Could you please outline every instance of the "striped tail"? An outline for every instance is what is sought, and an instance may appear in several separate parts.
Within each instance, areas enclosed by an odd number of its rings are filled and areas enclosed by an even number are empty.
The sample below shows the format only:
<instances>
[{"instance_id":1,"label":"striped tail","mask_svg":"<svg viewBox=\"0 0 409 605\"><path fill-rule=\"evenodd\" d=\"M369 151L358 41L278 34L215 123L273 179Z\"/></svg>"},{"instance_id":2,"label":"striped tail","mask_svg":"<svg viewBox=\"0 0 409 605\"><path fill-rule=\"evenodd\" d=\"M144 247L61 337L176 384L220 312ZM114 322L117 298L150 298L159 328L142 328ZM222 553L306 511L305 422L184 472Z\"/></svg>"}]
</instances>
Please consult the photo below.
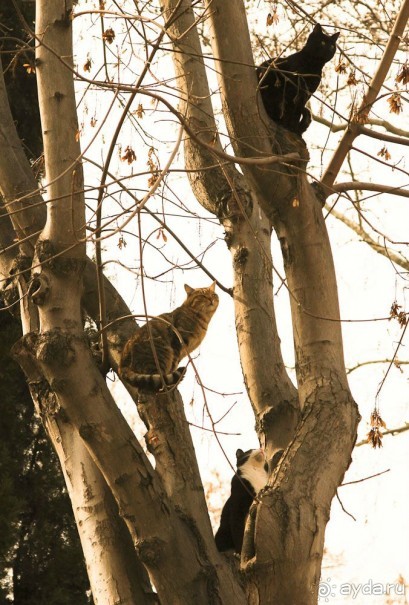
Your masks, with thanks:
<instances>
[{"instance_id":1,"label":"striped tail","mask_svg":"<svg viewBox=\"0 0 409 605\"><path fill-rule=\"evenodd\" d=\"M163 382L168 386L174 386L182 380L186 371L186 367L180 367L171 373L162 375L158 374L142 374L135 372L128 367L125 367L120 368L119 373L120 377L133 386L134 386L143 391L158 391L163 390Z\"/></svg>"}]
</instances>

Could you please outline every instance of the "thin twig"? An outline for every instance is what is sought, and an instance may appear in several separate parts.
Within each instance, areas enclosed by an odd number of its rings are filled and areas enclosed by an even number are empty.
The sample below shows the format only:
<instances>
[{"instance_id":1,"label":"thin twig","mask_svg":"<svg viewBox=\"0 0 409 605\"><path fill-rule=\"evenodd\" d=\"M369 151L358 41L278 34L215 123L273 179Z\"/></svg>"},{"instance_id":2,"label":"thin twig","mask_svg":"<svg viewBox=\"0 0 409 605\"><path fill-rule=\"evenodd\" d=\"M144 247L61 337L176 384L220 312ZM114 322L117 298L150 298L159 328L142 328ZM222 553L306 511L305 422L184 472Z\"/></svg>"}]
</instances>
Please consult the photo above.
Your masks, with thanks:
<instances>
[{"instance_id":1,"label":"thin twig","mask_svg":"<svg viewBox=\"0 0 409 605\"><path fill-rule=\"evenodd\" d=\"M343 504L339 496L338 491L336 492L336 496L341 507L343 511L344 512L349 516L355 521L356 521L356 519L352 514L347 511L343 505Z\"/></svg>"},{"instance_id":2,"label":"thin twig","mask_svg":"<svg viewBox=\"0 0 409 605\"><path fill-rule=\"evenodd\" d=\"M380 472L363 478L361 479L351 481L343 483L339 486L341 487L354 484L360 483L366 481L366 480L374 478L384 474L391 471L389 470L391 469L387 469L385 470Z\"/></svg>"}]
</instances>

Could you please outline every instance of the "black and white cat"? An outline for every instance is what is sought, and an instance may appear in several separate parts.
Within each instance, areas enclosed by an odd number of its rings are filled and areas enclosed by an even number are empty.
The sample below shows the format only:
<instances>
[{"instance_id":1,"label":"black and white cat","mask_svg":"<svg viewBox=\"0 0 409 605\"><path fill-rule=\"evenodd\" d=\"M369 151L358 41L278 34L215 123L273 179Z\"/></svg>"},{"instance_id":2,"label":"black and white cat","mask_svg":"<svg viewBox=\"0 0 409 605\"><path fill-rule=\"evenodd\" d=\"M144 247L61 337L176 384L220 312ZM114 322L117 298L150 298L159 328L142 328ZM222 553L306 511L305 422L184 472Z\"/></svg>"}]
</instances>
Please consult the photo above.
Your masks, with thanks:
<instances>
[{"instance_id":1,"label":"black and white cat","mask_svg":"<svg viewBox=\"0 0 409 605\"><path fill-rule=\"evenodd\" d=\"M263 450L257 449L252 449L244 452L239 448L236 453L237 465L237 470L231 482L231 493L222 510L220 522L220 526L216 533L215 538L217 547L220 552L224 552L230 550L239 553L241 552L246 519L250 506L258 492L266 485L268 477L268 468Z\"/></svg>"},{"instance_id":2,"label":"black and white cat","mask_svg":"<svg viewBox=\"0 0 409 605\"><path fill-rule=\"evenodd\" d=\"M266 111L270 118L292 132L301 134L307 129L311 122L311 113L305 106L311 96L319 86L324 65L333 58L336 51L336 42L339 32L332 35L328 35L324 33L320 24L316 24L309 36L305 45L300 51L283 58L271 59L264 62L257 68L261 97Z\"/></svg>"}]
</instances>

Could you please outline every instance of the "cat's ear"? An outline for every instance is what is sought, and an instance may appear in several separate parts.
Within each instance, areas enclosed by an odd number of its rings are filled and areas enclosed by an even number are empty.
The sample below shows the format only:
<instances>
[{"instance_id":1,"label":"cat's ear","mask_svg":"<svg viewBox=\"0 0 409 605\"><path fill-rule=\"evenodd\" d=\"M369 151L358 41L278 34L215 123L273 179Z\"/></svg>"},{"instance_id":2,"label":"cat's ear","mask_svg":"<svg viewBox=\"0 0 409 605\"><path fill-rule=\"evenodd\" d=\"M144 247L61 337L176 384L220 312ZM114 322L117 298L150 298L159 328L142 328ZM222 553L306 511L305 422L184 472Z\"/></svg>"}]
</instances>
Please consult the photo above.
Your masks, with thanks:
<instances>
[{"instance_id":1,"label":"cat's ear","mask_svg":"<svg viewBox=\"0 0 409 605\"><path fill-rule=\"evenodd\" d=\"M322 33L322 28L320 24L318 23L314 26L313 31L313 32L317 34L318 33Z\"/></svg>"},{"instance_id":2,"label":"cat's ear","mask_svg":"<svg viewBox=\"0 0 409 605\"><path fill-rule=\"evenodd\" d=\"M214 281L208 289L212 292L215 292L216 281Z\"/></svg>"},{"instance_id":3,"label":"cat's ear","mask_svg":"<svg viewBox=\"0 0 409 605\"><path fill-rule=\"evenodd\" d=\"M240 457L244 454L243 450L239 449L237 449L236 452L236 460L238 461Z\"/></svg>"},{"instance_id":4,"label":"cat's ear","mask_svg":"<svg viewBox=\"0 0 409 605\"><path fill-rule=\"evenodd\" d=\"M194 289L189 286L190 285L185 284L184 286L185 290L188 295L192 293Z\"/></svg>"},{"instance_id":5,"label":"cat's ear","mask_svg":"<svg viewBox=\"0 0 409 605\"><path fill-rule=\"evenodd\" d=\"M335 42L338 38L340 34L340 32L337 32L331 36L331 39Z\"/></svg>"}]
</instances>

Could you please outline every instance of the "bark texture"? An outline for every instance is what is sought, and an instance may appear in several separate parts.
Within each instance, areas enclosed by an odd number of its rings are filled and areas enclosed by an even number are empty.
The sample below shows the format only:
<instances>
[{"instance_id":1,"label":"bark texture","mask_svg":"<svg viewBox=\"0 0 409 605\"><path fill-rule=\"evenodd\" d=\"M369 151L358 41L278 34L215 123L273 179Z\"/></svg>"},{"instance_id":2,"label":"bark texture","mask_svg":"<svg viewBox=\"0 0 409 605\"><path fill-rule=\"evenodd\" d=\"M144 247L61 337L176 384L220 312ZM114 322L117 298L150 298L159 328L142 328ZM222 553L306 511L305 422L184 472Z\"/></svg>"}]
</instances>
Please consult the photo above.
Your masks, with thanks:
<instances>
[{"instance_id":1,"label":"bark texture","mask_svg":"<svg viewBox=\"0 0 409 605\"><path fill-rule=\"evenodd\" d=\"M246 532L242 556L242 569L245 574L249 603L316 604L325 529L333 496L349 464L359 416L347 385L343 357L336 283L331 251L320 205L302 172L308 156L302 139L278 128L269 130L264 110L257 104L255 78L245 12L241 0L226 3L216 0L208 6L213 34L213 53L216 58L225 119L235 151L241 156L277 152L277 147L284 152L299 150L300 163L289 167L282 164L277 172L250 164L242 166L245 180L239 192L250 191L268 217L269 222L247 204L236 203L239 209L227 242L234 251L236 313L240 354L250 396L264 412L263 396L254 396L253 385L264 385L260 368L281 378L274 395L281 405L268 415L277 433L266 432L268 452L274 453L278 445L286 446L293 438L258 505L254 504ZM258 333L250 318L257 307L266 312L261 303L271 299L271 265L268 258L270 224L275 228L282 247L293 318L299 403L302 419L294 433L294 425L287 421L281 424L274 422L289 407L285 405L292 397L278 399L288 381L278 355L268 357L281 368L281 377L275 366L260 363L266 338L251 338ZM177 73L185 76L184 101L192 93L201 100L202 116L207 115L207 132L213 132L210 103L202 108L209 94L204 77L192 79L186 65L178 69L183 60L179 53L175 61ZM200 180L205 193L193 187L198 198L209 209L214 189L209 178ZM189 155L191 142L186 144L186 157L197 168L210 165L208 159L195 148ZM258 369L257 378L246 372L250 359ZM184 51L197 57L197 49L191 41ZM226 177L236 201L238 196L233 178ZM259 253L257 260L252 257L251 244L254 240ZM268 332L276 335L270 312ZM197 104L191 102L187 111L194 113ZM240 45L231 45L231 39L240 39ZM270 294L257 287L261 281ZM235 239L237 232L244 237L240 241ZM268 391L262 390L264 397L268 400ZM297 421L297 410L291 419Z\"/></svg>"},{"instance_id":2,"label":"bark texture","mask_svg":"<svg viewBox=\"0 0 409 605\"><path fill-rule=\"evenodd\" d=\"M203 541L194 521L184 511L168 500L156 473L149 463L140 446L116 407L94 362L83 336L81 310L82 274L85 263L85 251L83 242L84 206L79 148L76 138L74 95L69 89L69 78L66 71L56 79L52 77L59 64L58 56L64 56L67 63L71 56L70 7L65 3L57 3L51 7L43 2L39 2L37 34L42 43L38 55L39 92L45 142L45 155L48 201L47 222L36 246L34 279L31 294L39 312L40 332L28 332L21 344L21 355L34 360L56 407L46 411L64 418L77 429L93 460L98 464L117 502L141 560L149 570L162 603L237 603L244 602L244 595L216 550L207 517L207 545ZM70 131L59 130L58 125L64 115ZM102 595L105 590L99 585L97 594ZM177 559L172 555L176 551L182 555ZM202 509L206 507L201 493Z\"/></svg>"},{"instance_id":3,"label":"bark texture","mask_svg":"<svg viewBox=\"0 0 409 605\"><path fill-rule=\"evenodd\" d=\"M108 603L117 603L119 599L124 603L137 603L143 605L151 605L158 603L157 596L153 593L147 573L136 556L133 544L125 525L119 516L116 503L103 477L91 458L75 427L71 425L65 413L59 409L57 398L39 368L37 360L24 345L24 340L14 346L13 352L25 372L37 413L42 419L46 430L58 454L66 483L78 529L95 604Z\"/></svg>"},{"instance_id":4,"label":"bark texture","mask_svg":"<svg viewBox=\"0 0 409 605\"><path fill-rule=\"evenodd\" d=\"M191 185L197 199L208 210L219 218L225 230L226 243L231 253L234 279L233 295L241 362L246 386L256 417L261 440L265 445L270 459L276 451L284 449L291 438L297 422L299 412L297 394L284 368L275 318L272 285L271 224L260 209L255 187L231 164L222 163L216 153L212 153L195 139L187 137L185 141L185 160ZM175 50L173 56L178 85L181 94L180 109L197 136L206 142L211 142L215 151L223 151L214 117L210 92L205 69L199 37L195 24L195 17L190 1L179 2L163 0L162 4L166 12L176 11L177 17L171 28ZM259 155L263 153L271 155L271 145L251 150ZM248 149L244 147L239 150L250 155ZM265 130L261 124L260 129L268 140ZM254 106L254 92L251 96Z\"/></svg>"},{"instance_id":5,"label":"bark texture","mask_svg":"<svg viewBox=\"0 0 409 605\"><path fill-rule=\"evenodd\" d=\"M122 594L123 602L155 603L147 575L137 558L126 528L116 509L112 495L75 429L52 410L44 408L43 419L51 439L59 452L66 476L74 510L78 513L77 517L85 555L87 559L92 590L99 603L114 603ZM4 153L0 155L0 187L10 218L3 216L1 220L1 245L7 249L1 256L1 267L6 287L10 288L10 302L15 301L15 279L20 280L20 293L24 296L22 313L23 323L28 331L38 329L38 324L27 297L27 278L19 274L29 268L34 249L33 242L45 224L46 208L17 135L9 107L1 71L0 82L0 102L1 110L0 135L2 139ZM89 313L97 320L95 312L97 306L95 265L87 258L86 267L86 285L83 301ZM113 287L105 280L106 293L111 317L130 313ZM82 521L80 511L89 511L90 497L96 504L95 525L89 520L94 518L86 515L87 522ZM29 379L35 401L39 400L35 385L47 384L44 379L34 380L32 374ZM9 247L17 235L22 254L16 258L16 248ZM22 353L18 359L27 370L27 357ZM99 539L98 528L104 526L105 540ZM38 368L31 363L28 368L38 374ZM92 493L86 489L86 482L93 487ZM69 73L71 85L71 99L73 98L72 77ZM75 143L75 129L69 134ZM129 322L122 322L122 333L126 323L129 333ZM60 432L58 428L59 421L64 430ZM116 341L121 340L117 330ZM109 539L109 531L115 538ZM69 192L72 196L72 185ZM59 146L64 148L60 140Z\"/></svg>"},{"instance_id":6,"label":"bark texture","mask_svg":"<svg viewBox=\"0 0 409 605\"><path fill-rule=\"evenodd\" d=\"M301 138L273 124L267 117L259 97L243 0L206 1L225 121L242 170L227 162L215 121L195 15L190 0L161 0L172 41L181 112L191 135L185 138L185 159L193 191L201 204L221 220L232 259L237 337L245 383L255 413L258 433L272 463L269 483L253 505L247 524L241 559L241 582L225 557L216 551L191 437L179 394L175 392L153 397L134 397L147 430L146 441L157 462L154 469L117 407L96 364L83 333L83 307L96 321L100 310L94 267L85 255L85 203L72 72L72 3L65 0L37 0L37 67L46 170L47 213L13 128L4 88L0 78L0 141L11 155L0 158L0 186L9 218L0 222L1 244L8 245L17 233L22 260L13 268L13 254L2 257L1 272L11 285L18 278L25 335L15 350L27 375L38 410L60 456L82 540L94 595L100 604L123 603L202 604L312 605L316 603L325 533L331 502L348 466L359 418L345 375L336 281L330 246L321 207L303 172L309 155ZM281 246L291 304L296 360L297 390L284 367L274 311L271 229L276 230ZM111 366L115 369L122 346L135 326L132 319L107 327ZM130 312L109 283L104 286L108 322ZM32 263L33 242L41 228ZM159 596L153 594L150 582L154 584Z\"/></svg>"}]
</instances>

